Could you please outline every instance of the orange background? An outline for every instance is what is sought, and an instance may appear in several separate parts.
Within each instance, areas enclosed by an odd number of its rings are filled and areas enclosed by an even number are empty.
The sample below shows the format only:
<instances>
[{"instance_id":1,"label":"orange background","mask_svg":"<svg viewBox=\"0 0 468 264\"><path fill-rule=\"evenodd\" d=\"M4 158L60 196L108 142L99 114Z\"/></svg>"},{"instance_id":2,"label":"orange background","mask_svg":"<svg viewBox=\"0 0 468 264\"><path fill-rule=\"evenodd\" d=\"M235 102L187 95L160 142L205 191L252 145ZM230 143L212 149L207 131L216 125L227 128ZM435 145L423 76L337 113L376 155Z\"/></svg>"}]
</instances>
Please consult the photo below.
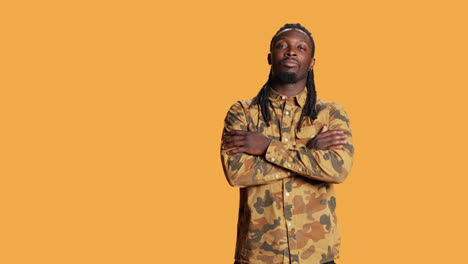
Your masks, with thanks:
<instances>
[{"instance_id":1,"label":"orange background","mask_svg":"<svg viewBox=\"0 0 468 264\"><path fill-rule=\"evenodd\" d=\"M150 1L6 1L0 8L0 263L233 263L239 190L229 186L223 174L219 156L220 135L227 110L236 100L253 98L266 80L269 69L266 58L271 37L285 23L300 22L312 32L316 41L316 81L319 97L343 104L350 115L356 151L355 164L349 178L337 187L337 210L343 237L339 264L394 263L468 263L467 156L467 72L468 22L465 1L332 1L197 1L157 3Z\"/></svg>"}]
</instances>

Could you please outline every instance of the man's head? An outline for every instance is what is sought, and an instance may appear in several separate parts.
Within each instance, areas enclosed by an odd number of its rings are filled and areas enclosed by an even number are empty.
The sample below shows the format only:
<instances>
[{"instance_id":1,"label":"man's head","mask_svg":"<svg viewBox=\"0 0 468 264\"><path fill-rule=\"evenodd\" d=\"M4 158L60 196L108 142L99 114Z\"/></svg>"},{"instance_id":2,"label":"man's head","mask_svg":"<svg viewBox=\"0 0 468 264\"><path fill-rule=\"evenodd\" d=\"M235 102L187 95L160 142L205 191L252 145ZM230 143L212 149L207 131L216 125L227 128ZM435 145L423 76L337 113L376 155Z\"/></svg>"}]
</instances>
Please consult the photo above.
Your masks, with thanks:
<instances>
[{"instance_id":1,"label":"man's head","mask_svg":"<svg viewBox=\"0 0 468 264\"><path fill-rule=\"evenodd\" d=\"M271 66L272 76L282 83L295 83L299 80L307 78L309 69L313 68L315 61L314 57L315 49L315 44L309 31L299 24L287 24L279 29L272 39L270 45L270 52L268 55L268 62Z\"/></svg>"},{"instance_id":2,"label":"man's head","mask_svg":"<svg viewBox=\"0 0 468 264\"><path fill-rule=\"evenodd\" d=\"M314 57L315 49L315 43L309 31L300 24L286 24L281 27L273 37L270 44L270 52L268 55L268 63L272 66L268 80L259 92L253 103L259 104L262 115L268 125L271 120L268 98L274 80L284 83L294 83L306 79L307 95L307 99L302 111L301 118L298 124L300 130L303 119L307 117L312 121L316 119L317 115L317 110L315 109L316 99L316 94L313 68L315 61Z\"/></svg>"}]
</instances>

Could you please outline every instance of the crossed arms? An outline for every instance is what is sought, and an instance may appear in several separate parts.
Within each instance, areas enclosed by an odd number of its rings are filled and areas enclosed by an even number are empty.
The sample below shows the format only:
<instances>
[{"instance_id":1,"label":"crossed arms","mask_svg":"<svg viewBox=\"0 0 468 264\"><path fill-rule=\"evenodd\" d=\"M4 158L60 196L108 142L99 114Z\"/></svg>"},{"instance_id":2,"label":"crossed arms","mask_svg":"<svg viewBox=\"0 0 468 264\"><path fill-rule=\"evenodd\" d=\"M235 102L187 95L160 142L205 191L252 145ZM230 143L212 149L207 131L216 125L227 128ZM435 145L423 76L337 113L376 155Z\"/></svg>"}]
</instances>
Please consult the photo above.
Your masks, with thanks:
<instances>
[{"instance_id":1,"label":"crossed arms","mask_svg":"<svg viewBox=\"0 0 468 264\"><path fill-rule=\"evenodd\" d=\"M277 140L269 138L256 130L251 123L248 123L243 106L239 101L230 108L226 117L222 142L221 157L225 174L230 185L242 187L267 183L294 175L298 175L316 180L333 183L340 183L345 180L351 168L354 151L351 130L346 112L341 105L334 103L328 107L329 119L329 127L324 126L317 135L304 144L290 145Z\"/></svg>"}]
</instances>

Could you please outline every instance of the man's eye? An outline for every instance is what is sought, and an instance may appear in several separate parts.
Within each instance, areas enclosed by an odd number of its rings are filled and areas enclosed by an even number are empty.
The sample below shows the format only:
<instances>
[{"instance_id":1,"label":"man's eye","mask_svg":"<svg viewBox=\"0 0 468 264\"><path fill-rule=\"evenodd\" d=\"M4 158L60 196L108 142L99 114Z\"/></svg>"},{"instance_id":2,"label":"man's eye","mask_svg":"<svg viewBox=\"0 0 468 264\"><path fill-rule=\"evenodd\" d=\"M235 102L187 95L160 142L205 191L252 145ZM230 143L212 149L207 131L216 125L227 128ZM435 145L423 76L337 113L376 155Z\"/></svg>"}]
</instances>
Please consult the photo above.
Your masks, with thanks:
<instances>
[{"instance_id":1,"label":"man's eye","mask_svg":"<svg viewBox=\"0 0 468 264\"><path fill-rule=\"evenodd\" d=\"M284 48L287 46L284 44L279 44L275 47L280 48Z\"/></svg>"},{"instance_id":2,"label":"man's eye","mask_svg":"<svg viewBox=\"0 0 468 264\"><path fill-rule=\"evenodd\" d=\"M303 50L307 49L306 48L302 46L299 46L298 49Z\"/></svg>"}]
</instances>

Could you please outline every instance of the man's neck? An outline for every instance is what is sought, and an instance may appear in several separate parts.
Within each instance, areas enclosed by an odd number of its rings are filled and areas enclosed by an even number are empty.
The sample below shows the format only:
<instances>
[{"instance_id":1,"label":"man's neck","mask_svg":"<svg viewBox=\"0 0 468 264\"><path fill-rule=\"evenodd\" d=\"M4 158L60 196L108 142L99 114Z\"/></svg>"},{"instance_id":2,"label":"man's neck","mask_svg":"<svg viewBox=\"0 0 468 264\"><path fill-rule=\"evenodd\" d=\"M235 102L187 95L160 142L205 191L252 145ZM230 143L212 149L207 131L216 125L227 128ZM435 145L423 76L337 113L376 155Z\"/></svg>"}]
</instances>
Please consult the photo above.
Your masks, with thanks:
<instances>
[{"instance_id":1,"label":"man's neck","mask_svg":"<svg viewBox=\"0 0 468 264\"><path fill-rule=\"evenodd\" d=\"M273 80L272 84L272 88L277 92L281 94L285 95L289 97L294 96L302 92L304 89L306 85L306 81L305 79L303 80L299 80L295 83L282 83L277 80Z\"/></svg>"}]
</instances>

